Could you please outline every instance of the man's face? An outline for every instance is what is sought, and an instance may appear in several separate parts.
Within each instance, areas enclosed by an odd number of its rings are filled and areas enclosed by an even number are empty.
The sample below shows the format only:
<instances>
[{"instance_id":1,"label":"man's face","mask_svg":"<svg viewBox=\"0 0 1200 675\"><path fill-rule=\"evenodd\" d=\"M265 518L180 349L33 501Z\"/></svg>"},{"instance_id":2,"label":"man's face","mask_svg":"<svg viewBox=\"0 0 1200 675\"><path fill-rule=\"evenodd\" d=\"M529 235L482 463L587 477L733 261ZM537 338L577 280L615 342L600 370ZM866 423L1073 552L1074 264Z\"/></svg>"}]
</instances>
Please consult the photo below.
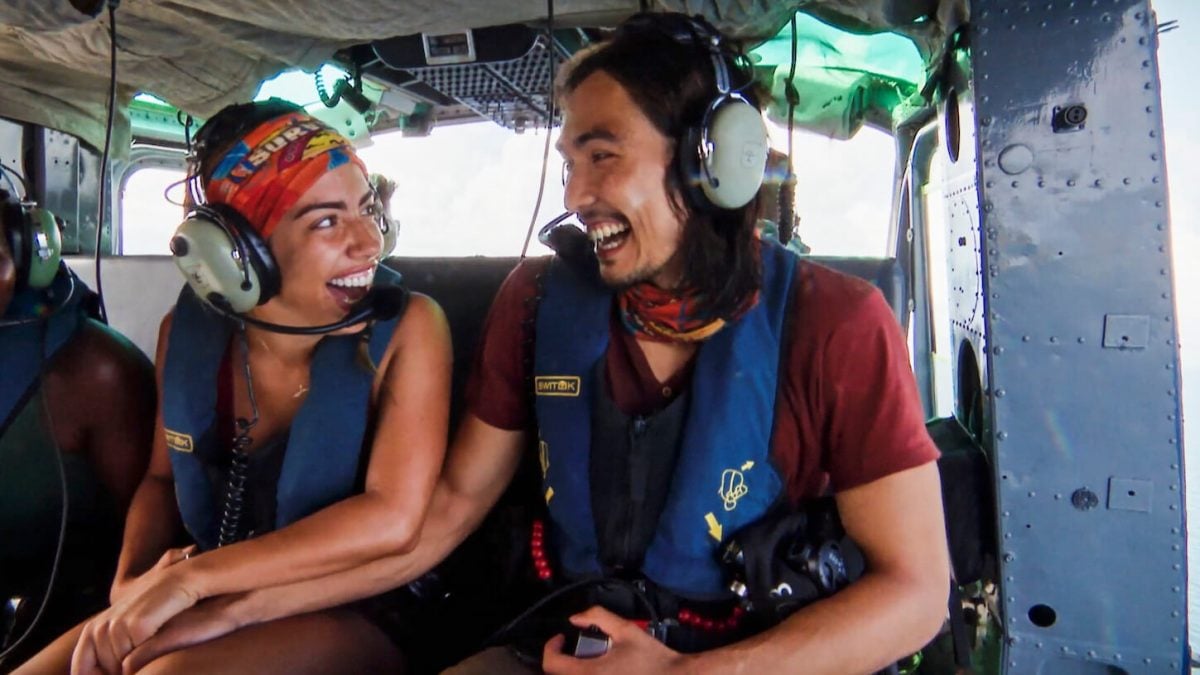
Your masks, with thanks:
<instances>
[{"instance_id":1,"label":"man's face","mask_svg":"<svg viewBox=\"0 0 1200 675\"><path fill-rule=\"evenodd\" d=\"M610 286L623 287L647 280L662 288L673 288L680 280L683 262L678 257L684 224L672 206L672 198L665 186L666 172L671 170L675 142L659 132L615 79L601 70L584 79L563 101L563 128L558 147L569 170L565 193L565 208L578 214L596 248L602 279Z\"/></svg>"},{"instance_id":2,"label":"man's face","mask_svg":"<svg viewBox=\"0 0 1200 675\"><path fill-rule=\"evenodd\" d=\"M4 314L12 300L16 285L16 267L13 255L9 248L7 241L7 225L0 216L0 317Z\"/></svg>"}]
</instances>

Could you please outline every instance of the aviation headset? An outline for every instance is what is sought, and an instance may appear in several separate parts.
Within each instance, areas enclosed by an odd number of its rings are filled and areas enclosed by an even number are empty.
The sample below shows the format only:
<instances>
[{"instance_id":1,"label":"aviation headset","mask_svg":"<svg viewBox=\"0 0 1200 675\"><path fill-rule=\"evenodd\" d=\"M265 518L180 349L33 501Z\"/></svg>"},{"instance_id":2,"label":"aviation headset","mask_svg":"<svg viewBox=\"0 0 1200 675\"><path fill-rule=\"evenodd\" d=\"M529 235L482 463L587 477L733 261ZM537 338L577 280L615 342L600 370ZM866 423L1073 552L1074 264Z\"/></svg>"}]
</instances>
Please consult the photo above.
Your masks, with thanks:
<instances>
[{"instance_id":1,"label":"aviation headset","mask_svg":"<svg viewBox=\"0 0 1200 675\"><path fill-rule=\"evenodd\" d=\"M188 193L196 205L187 215L172 238L170 246L176 262L187 282L199 297L221 308L237 314L242 314L274 297L280 290L281 274L266 241L241 213L230 205L219 203L203 203L203 190L200 185L199 166L194 166L188 178ZM270 118L250 119L246 120L227 132L218 131L216 125L207 124L196 133L194 158L211 146L216 149L244 135ZM397 235L394 222L381 211L377 219L383 238L381 257L387 256L395 246ZM299 107L273 100L280 108L279 115L303 111Z\"/></svg>"},{"instance_id":2,"label":"aviation headset","mask_svg":"<svg viewBox=\"0 0 1200 675\"><path fill-rule=\"evenodd\" d=\"M6 242L13 257L16 271L16 288L18 292L26 288L43 289L51 286L58 271L62 248L61 234L53 214L31 202L18 200L15 196L1 190L3 198L0 202L0 219L4 224Z\"/></svg>"},{"instance_id":3,"label":"aviation headset","mask_svg":"<svg viewBox=\"0 0 1200 675\"><path fill-rule=\"evenodd\" d=\"M677 153L678 170L694 207L705 212L743 208L754 199L762 183L768 155L768 138L761 111L740 93L748 82L737 88L732 85L729 64L737 58L719 33L706 21L699 17L643 13L630 18L617 29L618 35L634 32L656 31L667 35L682 45L693 45L707 52L712 64L717 96L707 106L699 124L688 127L681 136Z\"/></svg>"}]
</instances>

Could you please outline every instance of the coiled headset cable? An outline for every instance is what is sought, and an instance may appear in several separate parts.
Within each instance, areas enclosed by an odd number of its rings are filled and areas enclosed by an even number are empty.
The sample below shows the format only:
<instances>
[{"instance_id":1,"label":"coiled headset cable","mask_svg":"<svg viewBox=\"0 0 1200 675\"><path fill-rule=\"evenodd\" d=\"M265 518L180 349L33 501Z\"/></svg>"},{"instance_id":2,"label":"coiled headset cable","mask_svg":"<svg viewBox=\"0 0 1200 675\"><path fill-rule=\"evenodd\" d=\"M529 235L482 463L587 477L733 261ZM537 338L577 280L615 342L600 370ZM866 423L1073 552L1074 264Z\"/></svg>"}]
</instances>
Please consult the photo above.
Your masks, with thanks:
<instances>
[{"instance_id":1,"label":"coiled headset cable","mask_svg":"<svg viewBox=\"0 0 1200 675\"><path fill-rule=\"evenodd\" d=\"M259 413L254 392L249 357L248 341L244 324L241 324L239 333L248 398L251 408L251 419L239 417L235 422L237 429L231 449L231 455L225 488L219 532L218 548L235 543L242 539L242 520L245 510L245 492L248 479L250 458L249 451L253 441L250 433L259 421Z\"/></svg>"}]
</instances>

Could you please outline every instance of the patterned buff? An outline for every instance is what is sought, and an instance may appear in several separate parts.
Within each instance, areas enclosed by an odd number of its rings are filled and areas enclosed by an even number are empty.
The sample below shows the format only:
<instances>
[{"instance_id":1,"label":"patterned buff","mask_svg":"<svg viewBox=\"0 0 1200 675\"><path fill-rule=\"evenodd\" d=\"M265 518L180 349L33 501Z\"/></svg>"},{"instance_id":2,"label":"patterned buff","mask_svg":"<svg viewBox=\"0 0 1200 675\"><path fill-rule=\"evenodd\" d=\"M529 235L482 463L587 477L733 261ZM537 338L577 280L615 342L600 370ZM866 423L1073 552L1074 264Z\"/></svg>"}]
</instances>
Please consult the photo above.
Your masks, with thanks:
<instances>
[{"instance_id":1,"label":"patterned buff","mask_svg":"<svg viewBox=\"0 0 1200 675\"><path fill-rule=\"evenodd\" d=\"M630 333L658 342L700 342L714 335L728 322L724 318L709 319L690 317L690 310L695 304L698 294L692 291L678 293L661 289L648 282L641 282L630 287L619 295L619 307L623 324ZM752 308L758 301L757 291L738 310L730 320L736 320Z\"/></svg>"},{"instance_id":2,"label":"patterned buff","mask_svg":"<svg viewBox=\"0 0 1200 675\"><path fill-rule=\"evenodd\" d=\"M231 148L217 166L205 187L208 202L229 204L245 217L265 239L269 237L282 217L308 189L326 173L348 163L356 164L367 176L365 165L356 155L347 139L311 116L301 113L291 113L268 121L255 128Z\"/></svg>"}]
</instances>

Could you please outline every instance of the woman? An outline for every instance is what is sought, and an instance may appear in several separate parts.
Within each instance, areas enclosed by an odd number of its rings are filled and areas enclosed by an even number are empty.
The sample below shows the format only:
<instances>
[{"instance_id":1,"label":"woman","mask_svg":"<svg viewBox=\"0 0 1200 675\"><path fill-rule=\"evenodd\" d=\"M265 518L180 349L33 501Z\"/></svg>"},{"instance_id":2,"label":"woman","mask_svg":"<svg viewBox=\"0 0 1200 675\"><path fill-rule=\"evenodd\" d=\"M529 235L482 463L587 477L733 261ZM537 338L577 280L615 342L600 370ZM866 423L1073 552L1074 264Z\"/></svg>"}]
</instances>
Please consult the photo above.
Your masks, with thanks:
<instances>
[{"instance_id":1,"label":"woman","mask_svg":"<svg viewBox=\"0 0 1200 675\"><path fill-rule=\"evenodd\" d=\"M121 672L122 660L174 618L176 624L256 588L313 579L407 550L415 543L445 451L451 355L446 319L432 299L413 294L397 318L357 323L327 336L280 334L217 314L186 287L174 311L162 322L156 358L161 398L150 468L130 507L110 608L51 645L17 672L106 672ZM380 206L365 169L345 139L288 103L274 101L227 107L197 133L197 182L210 207L235 210L264 242L279 271L278 293L272 294L265 276L252 280L269 299L245 312L250 319L289 326L322 326L343 320L364 299L373 278L395 275L377 266L383 254ZM255 625L157 657L140 672L376 672L400 668L400 654L384 632L372 622L368 603ZM180 517L196 545L174 549Z\"/></svg>"}]
</instances>

